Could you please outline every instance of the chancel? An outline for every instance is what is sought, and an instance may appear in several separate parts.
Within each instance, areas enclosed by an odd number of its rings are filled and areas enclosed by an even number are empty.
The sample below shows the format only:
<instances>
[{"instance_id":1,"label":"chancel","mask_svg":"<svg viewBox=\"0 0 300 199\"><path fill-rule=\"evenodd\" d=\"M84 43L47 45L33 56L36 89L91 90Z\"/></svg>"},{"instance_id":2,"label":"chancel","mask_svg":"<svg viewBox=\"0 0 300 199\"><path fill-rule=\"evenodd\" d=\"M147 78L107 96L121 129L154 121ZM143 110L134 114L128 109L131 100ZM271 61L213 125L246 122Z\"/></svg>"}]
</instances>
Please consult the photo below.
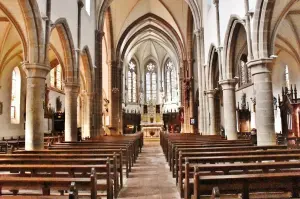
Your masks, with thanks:
<instances>
[{"instance_id":1,"label":"chancel","mask_svg":"<svg viewBox=\"0 0 300 199\"><path fill-rule=\"evenodd\" d=\"M300 1L291 0L43 0L0 0L0 199L83 199L116 198L165 199L240 198L244 199L255 198L267 199L300 198L299 182L300 178L300 100L298 93L300 82Z\"/></svg>"}]
</instances>

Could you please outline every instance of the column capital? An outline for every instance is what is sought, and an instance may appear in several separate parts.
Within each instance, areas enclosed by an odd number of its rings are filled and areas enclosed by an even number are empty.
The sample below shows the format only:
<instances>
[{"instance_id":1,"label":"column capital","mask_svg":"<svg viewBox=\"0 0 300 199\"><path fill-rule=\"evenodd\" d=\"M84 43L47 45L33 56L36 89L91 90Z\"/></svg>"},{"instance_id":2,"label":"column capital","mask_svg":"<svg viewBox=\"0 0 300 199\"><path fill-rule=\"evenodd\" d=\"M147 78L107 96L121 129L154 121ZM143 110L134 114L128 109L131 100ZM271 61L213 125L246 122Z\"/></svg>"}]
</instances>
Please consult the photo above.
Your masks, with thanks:
<instances>
[{"instance_id":1,"label":"column capital","mask_svg":"<svg viewBox=\"0 0 300 199\"><path fill-rule=\"evenodd\" d=\"M70 82L66 82L64 86L65 93L66 92L79 93L79 89L80 87L78 83Z\"/></svg>"},{"instance_id":2,"label":"column capital","mask_svg":"<svg viewBox=\"0 0 300 199\"><path fill-rule=\"evenodd\" d=\"M214 90L209 90L205 91L206 95L209 97L207 98L214 98L215 94L216 94L216 90L212 89Z\"/></svg>"},{"instance_id":3,"label":"column capital","mask_svg":"<svg viewBox=\"0 0 300 199\"><path fill-rule=\"evenodd\" d=\"M51 69L49 65L42 64L38 63L24 63L23 62L22 67L26 74L27 78L39 78L46 79L46 77Z\"/></svg>"},{"instance_id":4,"label":"column capital","mask_svg":"<svg viewBox=\"0 0 300 199\"><path fill-rule=\"evenodd\" d=\"M260 58L262 59L257 59L249 61L247 64L247 65L251 70L251 74L253 75L263 73L270 73L270 66L272 66L274 62L274 59L270 58Z\"/></svg>"},{"instance_id":5,"label":"column capital","mask_svg":"<svg viewBox=\"0 0 300 199\"><path fill-rule=\"evenodd\" d=\"M222 90L234 90L235 88L236 82L237 84L237 79L225 79L227 80L223 80L219 81L219 83L222 87Z\"/></svg>"},{"instance_id":6,"label":"column capital","mask_svg":"<svg viewBox=\"0 0 300 199\"><path fill-rule=\"evenodd\" d=\"M194 30L194 34L198 37L201 37L204 33L204 28L202 27L203 28L197 29Z\"/></svg>"}]
</instances>

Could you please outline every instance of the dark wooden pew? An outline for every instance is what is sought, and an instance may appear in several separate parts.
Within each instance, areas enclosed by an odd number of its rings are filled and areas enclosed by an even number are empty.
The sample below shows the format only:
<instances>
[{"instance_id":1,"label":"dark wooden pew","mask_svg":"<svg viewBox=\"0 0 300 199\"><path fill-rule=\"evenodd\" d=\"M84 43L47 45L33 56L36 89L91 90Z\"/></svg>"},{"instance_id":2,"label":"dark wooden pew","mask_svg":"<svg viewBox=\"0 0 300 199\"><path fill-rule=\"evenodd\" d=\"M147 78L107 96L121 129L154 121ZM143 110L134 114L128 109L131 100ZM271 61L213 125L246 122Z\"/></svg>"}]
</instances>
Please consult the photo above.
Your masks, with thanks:
<instances>
[{"instance_id":1,"label":"dark wooden pew","mask_svg":"<svg viewBox=\"0 0 300 199\"><path fill-rule=\"evenodd\" d=\"M67 178L45 177L26 177L14 176L16 177L10 176L0 176L0 195L3 195L5 190L12 191L12 195L17 195L20 190L42 190L42 195L46 196L50 195L50 191L53 190L61 191L64 190L69 190L71 183L76 184L76 189L70 192L77 191L89 191L91 199L97 199L97 190L103 190L103 185L97 183L97 176L94 170L92 168L90 178L73 178L65 177ZM112 198L110 195L108 198Z\"/></svg>"},{"instance_id":2,"label":"dark wooden pew","mask_svg":"<svg viewBox=\"0 0 300 199\"><path fill-rule=\"evenodd\" d=\"M300 172L288 172L286 173L274 173L252 174L230 175L206 176L202 176L198 173L195 173L194 178L194 195L191 197L194 199L201 199L203 195L210 195L213 188L217 186L221 194L234 194L241 193L243 199L250 199L250 193L261 192L291 192L292 198L299 198Z\"/></svg>"},{"instance_id":3,"label":"dark wooden pew","mask_svg":"<svg viewBox=\"0 0 300 199\"><path fill-rule=\"evenodd\" d=\"M193 178L194 174L197 173L202 176L221 175L228 175L247 174L261 173L284 172L291 172L291 170L294 172L300 172L300 162L275 162L253 163L238 163L232 164L228 163L224 164L213 164L215 165L207 164L191 164L186 162L179 174L179 187L181 195L185 197L185 198L189 198L190 194L193 193L193 183L190 182L190 179Z\"/></svg>"},{"instance_id":4,"label":"dark wooden pew","mask_svg":"<svg viewBox=\"0 0 300 199\"><path fill-rule=\"evenodd\" d=\"M253 146L233 147L230 146L226 147L199 147L195 148L193 147L183 148L179 147L175 149L175 156L172 160L171 165L171 171L172 171L174 175L173 177L176 177L176 174L179 168L178 169L179 158L179 154L180 152L184 153L199 152L199 153L206 152L221 152L221 153L226 151L230 152L245 151L252 151L271 150L282 150L287 149L287 146L280 146L274 145L276 146Z\"/></svg>"},{"instance_id":5,"label":"dark wooden pew","mask_svg":"<svg viewBox=\"0 0 300 199\"><path fill-rule=\"evenodd\" d=\"M27 151L21 150L13 151L13 154L40 154L38 155L47 154L109 154L116 153L116 154L120 153L120 151L124 152L122 153L123 161L126 167L126 176L128 177L131 170L131 159L129 155L128 154L124 156L127 152L126 150L122 149L123 150L119 149L71 149L73 150L68 149L65 149L61 150L52 150L34 151Z\"/></svg>"}]
</instances>

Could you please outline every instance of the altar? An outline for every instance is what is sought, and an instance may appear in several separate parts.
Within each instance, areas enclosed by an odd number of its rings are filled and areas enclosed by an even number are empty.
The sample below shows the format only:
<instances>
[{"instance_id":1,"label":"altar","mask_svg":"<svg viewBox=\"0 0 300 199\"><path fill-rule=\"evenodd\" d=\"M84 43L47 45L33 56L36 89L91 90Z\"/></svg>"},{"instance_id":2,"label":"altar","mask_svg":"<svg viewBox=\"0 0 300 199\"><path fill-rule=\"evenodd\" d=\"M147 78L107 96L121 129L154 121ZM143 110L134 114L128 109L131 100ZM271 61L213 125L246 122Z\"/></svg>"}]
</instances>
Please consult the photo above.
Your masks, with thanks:
<instances>
[{"instance_id":1,"label":"altar","mask_svg":"<svg viewBox=\"0 0 300 199\"><path fill-rule=\"evenodd\" d=\"M144 135L144 137L153 138L158 137L160 136L160 132L162 131L163 124L159 124L158 123L154 124L145 124L141 125L142 127L142 131Z\"/></svg>"},{"instance_id":2,"label":"altar","mask_svg":"<svg viewBox=\"0 0 300 199\"><path fill-rule=\"evenodd\" d=\"M160 133L163 129L163 124L162 115L160 112L160 105L145 105L144 108L142 116L141 127L141 129L144 135L144 137L149 138L158 138L160 135Z\"/></svg>"}]
</instances>

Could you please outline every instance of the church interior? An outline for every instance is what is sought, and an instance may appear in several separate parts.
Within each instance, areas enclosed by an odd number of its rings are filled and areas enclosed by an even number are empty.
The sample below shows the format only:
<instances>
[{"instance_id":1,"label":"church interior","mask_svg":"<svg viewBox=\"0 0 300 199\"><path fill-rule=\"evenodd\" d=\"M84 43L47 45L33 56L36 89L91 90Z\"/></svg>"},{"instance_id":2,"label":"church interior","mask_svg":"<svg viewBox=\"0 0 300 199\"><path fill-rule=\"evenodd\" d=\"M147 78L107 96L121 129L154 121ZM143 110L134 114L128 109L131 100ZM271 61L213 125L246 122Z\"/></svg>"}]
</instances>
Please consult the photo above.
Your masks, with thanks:
<instances>
[{"instance_id":1,"label":"church interior","mask_svg":"<svg viewBox=\"0 0 300 199\"><path fill-rule=\"evenodd\" d=\"M300 1L296 0L0 0L0 199L116 199L235 199L277 199L300 198L300 99L298 95L300 67Z\"/></svg>"}]
</instances>

